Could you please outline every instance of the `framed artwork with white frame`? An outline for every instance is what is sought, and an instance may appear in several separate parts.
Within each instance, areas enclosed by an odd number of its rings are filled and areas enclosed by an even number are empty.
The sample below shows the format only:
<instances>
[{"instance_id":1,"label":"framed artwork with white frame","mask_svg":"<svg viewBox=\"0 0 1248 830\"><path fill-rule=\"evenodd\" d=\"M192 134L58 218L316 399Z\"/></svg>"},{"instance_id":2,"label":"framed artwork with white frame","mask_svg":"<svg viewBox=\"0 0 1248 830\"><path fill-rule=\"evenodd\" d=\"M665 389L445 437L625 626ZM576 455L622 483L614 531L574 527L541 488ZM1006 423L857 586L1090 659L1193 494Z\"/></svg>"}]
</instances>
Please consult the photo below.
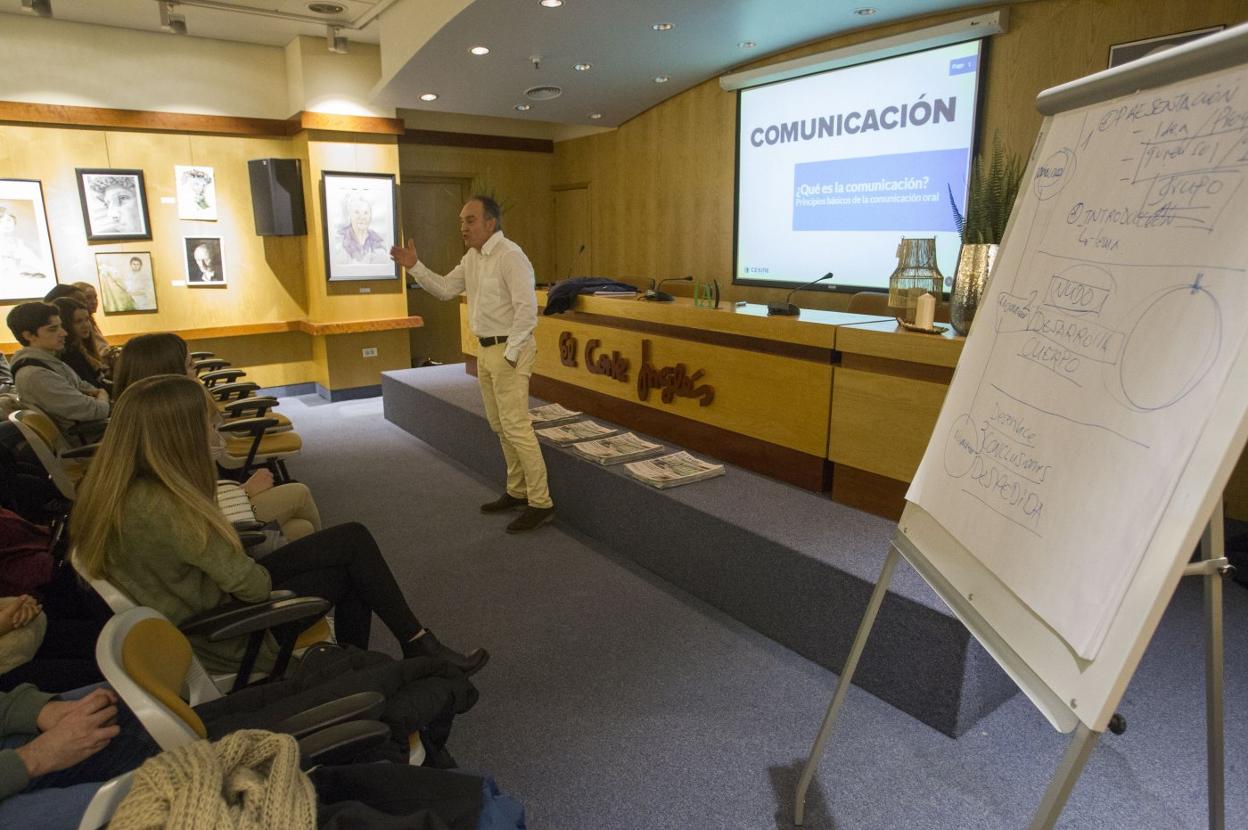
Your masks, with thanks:
<instances>
[{"instance_id":1,"label":"framed artwork with white frame","mask_svg":"<svg viewBox=\"0 0 1248 830\"><path fill-rule=\"evenodd\" d=\"M42 298L58 282L41 184L38 180L15 179L0 179L0 302L22 301Z\"/></svg>"},{"instance_id":2,"label":"framed artwork with white frame","mask_svg":"<svg viewBox=\"0 0 1248 830\"><path fill-rule=\"evenodd\" d=\"M227 285L227 278L224 262L222 237L184 237L184 245L187 285L194 287L223 287Z\"/></svg>"},{"instance_id":3,"label":"framed artwork with white frame","mask_svg":"<svg viewBox=\"0 0 1248 830\"><path fill-rule=\"evenodd\" d=\"M398 202L396 178L393 174L355 173L323 171L321 188L324 246L328 281L399 279L399 267L390 257L389 251L398 238Z\"/></svg>"},{"instance_id":4,"label":"framed artwork with white frame","mask_svg":"<svg viewBox=\"0 0 1248 830\"><path fill-rule=\"evenodd\" d=\"M197 165L175 165L175 178L177 197L178 218L186 220L214 221L218 219L214 171L212 167Z\"/></svg>"}]
</instances>

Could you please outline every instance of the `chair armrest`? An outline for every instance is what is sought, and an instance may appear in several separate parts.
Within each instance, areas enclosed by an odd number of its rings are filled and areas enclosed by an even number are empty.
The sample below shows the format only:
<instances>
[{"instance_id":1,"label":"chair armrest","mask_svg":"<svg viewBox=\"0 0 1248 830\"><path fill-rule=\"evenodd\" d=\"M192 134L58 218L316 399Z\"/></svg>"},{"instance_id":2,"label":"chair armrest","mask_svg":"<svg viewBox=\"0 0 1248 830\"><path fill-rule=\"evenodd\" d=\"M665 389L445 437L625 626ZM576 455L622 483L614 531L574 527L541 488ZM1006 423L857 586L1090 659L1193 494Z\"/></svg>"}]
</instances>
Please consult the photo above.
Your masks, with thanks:
<instances>
[{"instance_id":1,"label":"chair armrest","mask_svg":"<svg viewBox=\"0 0 1248 830\"><path fill-rule=\"evenodd\" d=\"M236 417L253 410L253 416L259 417L267 413L269 409L277 406L278 402L276 398L268 396L256 396L229 403L223 407L223 413L228 417L232 418Z\"/></svg>"},{"instance_id":2,"label":"chair armrest","mask_svg":"<svg viewBox=\"0 0 1248 830\"><path fill-rule=\"evenodd\" d=\"M62 459L88 458L93 456L100 446L100 442L69 449L61 453L59 457Z\"/></svg>"},{"instance_id":3,"label":"chair armrest","mask_svg":"<svg viewBox=\"0 0 1248 830\"><path fill-rule=\"evenodd\" d=\"M266 429L279 425L277 419L273 418L256 417L229 421L218 426L218 430L222 432L242 432L254 435L262 434Z\"/></svg>"},{"instance_id":4,"label":"chair armrest","mask_svg":"<svg viewBox=\"0 0 1248 830\"><path fill-rule=\"evenodd\" d=\"M301 757L301 766L304 770L323 764L335 764L348 762L364 751L383 743L391 737L390 727L379 721L361 721L357 720L332 726L298 740Z\"/></svg>"},{"instance_id":5,"label":"chair armrest","mask_svg":"<svg viewBox=\"0 0 1248 830\"><path fill-rule=\"evenodd\" d=\"M223 359L214 357L194 361L193 365L197 372L213 371L226 368L230 366L229 362Z\"/></svg>"},{"instance_id":6,"label":"chair armrest","mask_svg":"<svg viewBox=\"0 0 1248 830\"><path fill-rule=\"evenodd\" d=\"M231 368L207 372L203 373L199 375L199 380L209 387L216 385L222 381L231 383L246 375L246 372L240 369Z\"/></svg>"},{"instance_id":7,"label":"chair armrest","mask_svg":"<svg viewBox=\"0 0 1248 830\"><path fill-rule=\"evenodd\" d=\"M179 627L184 634L204 637L211 643L269 629L291 622L323 616L332 607L329 601L315 597L298 597L257 603L231 602L185 620Z\"/></svg>"},{"instance_id":8,"label":"chair armrest","mask_svg":"<svg viewBox=\"0 0 1248 830\"><path fill-rule=\"evenodd\" d=\"M248 381L242 381L235 383L221 384L208 389L213 398L218 401L229 401L241 399L260 388L258 384Z\"/></svg>"},{"instance_id":9,"label":"chair armrest","mask_svg":"<svg viewBox=\"0 0 1248 830\"><path fill-rule=\"evenodd\" d=\"M269 727L271 731L283 734L289 734L299 739L336 725L353 721L377 720L385 709L386 699L380 692L365 691L348 695L305 710L287 718Z\"/></svg>"},{"instance_id":10,"label":"chair armrest","mask_svg":"<svg viewBox=\"0 0 1248 830\"><path fill-rule=\"evenodd\" d=\"M241 532L264 530L265 522L255 521L240 520L231 523L235 530Z\"/></svg>"},{"instance_id":11,"label":"chair armrest","mask_svg":"<svg viewBox=\"0 0 1248 830\"><path fill-rule=\"evenodd\" d=\"M197 362L201 360L214 357L214 353L206 351L193 351L188 354L192 360Z\"/></svg>"},{"instance_id":12,"label":"chair armrest","mask_svg":"<svg viewBox=\"0 0 1248 830\"><path fill-rule=\"evenodd\" d=\"M83 421L74 423L65 430L66 434L77 437L102 434L108 425L108 419L99 419L97 420Z\"/></svg>"},{"instance_id":13,"label":"chair armrest","mask_svg":"<svg viewBox=\"0 0 1248 830\"><path fill-rule=\"evenodd\" d=\"M244 530L237 533L240 542L244 549L250 549L266 542L268 538L266 534L262 531Z\"/></svg>"}]
</instances>

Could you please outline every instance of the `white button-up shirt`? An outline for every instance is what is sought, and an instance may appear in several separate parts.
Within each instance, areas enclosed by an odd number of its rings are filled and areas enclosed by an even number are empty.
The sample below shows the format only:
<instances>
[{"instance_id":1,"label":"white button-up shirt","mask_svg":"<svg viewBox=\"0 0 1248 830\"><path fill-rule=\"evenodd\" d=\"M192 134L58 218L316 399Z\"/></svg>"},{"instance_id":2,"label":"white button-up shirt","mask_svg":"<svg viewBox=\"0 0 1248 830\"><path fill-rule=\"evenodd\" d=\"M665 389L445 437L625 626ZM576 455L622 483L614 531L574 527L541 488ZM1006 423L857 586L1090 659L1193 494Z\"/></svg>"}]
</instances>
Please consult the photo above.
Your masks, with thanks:
<instances>
[{"instance_id":1,"label":"white button-up shirt","mask_svg":"<svg viewBox=\"0 0 1248 830\"><path fill-rule=\"evenodd\" d=\"M505 238L501 230L495 232L479 250L470 247L459 264L445 276L437 274L418 261L408 272L424 289L439 299L448 300L462 293L467 293L468 324L475 337L507 336L505 357L514 363L532 335L537 322L534 270L528 258L517 244Z\"/></svg>"}]
</instances>

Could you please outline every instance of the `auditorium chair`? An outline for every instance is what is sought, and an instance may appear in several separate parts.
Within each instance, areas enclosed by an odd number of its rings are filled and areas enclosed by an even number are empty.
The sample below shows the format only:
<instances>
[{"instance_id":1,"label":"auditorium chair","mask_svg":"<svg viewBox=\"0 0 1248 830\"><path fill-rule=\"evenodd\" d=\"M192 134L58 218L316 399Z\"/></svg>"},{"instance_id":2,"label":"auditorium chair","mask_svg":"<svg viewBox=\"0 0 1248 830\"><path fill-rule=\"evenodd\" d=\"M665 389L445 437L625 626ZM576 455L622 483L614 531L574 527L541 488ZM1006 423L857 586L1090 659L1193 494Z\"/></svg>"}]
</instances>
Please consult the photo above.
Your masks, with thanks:
<instances>
[{"instance_id":1,"label":"auditorium chair","mask_svg":"<svg viewBox=\"0 0 1248 830\"><path fill-rule=\"evenodd\" d=\"M73 501L76 497L76 488L86 473L89 461L99 444L73 447L51 418L37 409L29 408L10 412L9 421L15 424L56 487L64 498Z\"/></svg>"}]
</instances>

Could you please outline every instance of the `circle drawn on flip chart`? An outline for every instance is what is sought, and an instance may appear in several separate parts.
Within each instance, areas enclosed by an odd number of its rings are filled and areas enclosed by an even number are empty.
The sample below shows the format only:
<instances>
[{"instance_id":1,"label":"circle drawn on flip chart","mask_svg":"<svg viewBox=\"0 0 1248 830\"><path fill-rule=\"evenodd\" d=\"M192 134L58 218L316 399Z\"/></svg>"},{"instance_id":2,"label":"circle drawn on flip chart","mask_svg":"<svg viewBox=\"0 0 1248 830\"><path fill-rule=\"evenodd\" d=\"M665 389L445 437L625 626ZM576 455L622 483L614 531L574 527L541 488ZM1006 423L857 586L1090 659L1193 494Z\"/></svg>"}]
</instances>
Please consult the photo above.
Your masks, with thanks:
<instances>
[{"instance_id":1,"label":"circle drawn on flip chart","mask_svg":"<svg viewBox=\"0 0 1248 830\"><path fill-rule=\"evenodd\" d=\"M1192 282L1165 288L1151 295L1142 305L1142 310L1127 336L1118 369L1122 393L1131 406L1141 411L1156 411L1173 405L1190 392L1205 376L1215 364L1221 348L1222 323L1220 306L1215 295L1201 285L1204 274L1198 274Z\"/></svg>"},{"instance_id":2,"label":"circle drawn on flip chart","mask_svg":"<svg viewBox=\"0 0 1248 830\"><path fill-rule=\"evenodd\" d=\"M1068 181L1072 178L1076 168L1076 157L1073 151L1068 148L1063 148L1048 157L1041 163L1036 166L1033 178L1036 197L1041 201L1045 201L1060 193Z\"/></svg>"},{"instance_id":3,"label":"circle drawn on flip chart","mask_svg":"<svg viewBox=\"0 0 1248 830\"><path fill-rule=\"evenodd\" d=\"M969 413L964 413L955 420L948 435L945 448L944 463L946 471L952 478L960 478L969 473L980 450L980 437L974 421Z\"/></svg>"}]
</instances>

